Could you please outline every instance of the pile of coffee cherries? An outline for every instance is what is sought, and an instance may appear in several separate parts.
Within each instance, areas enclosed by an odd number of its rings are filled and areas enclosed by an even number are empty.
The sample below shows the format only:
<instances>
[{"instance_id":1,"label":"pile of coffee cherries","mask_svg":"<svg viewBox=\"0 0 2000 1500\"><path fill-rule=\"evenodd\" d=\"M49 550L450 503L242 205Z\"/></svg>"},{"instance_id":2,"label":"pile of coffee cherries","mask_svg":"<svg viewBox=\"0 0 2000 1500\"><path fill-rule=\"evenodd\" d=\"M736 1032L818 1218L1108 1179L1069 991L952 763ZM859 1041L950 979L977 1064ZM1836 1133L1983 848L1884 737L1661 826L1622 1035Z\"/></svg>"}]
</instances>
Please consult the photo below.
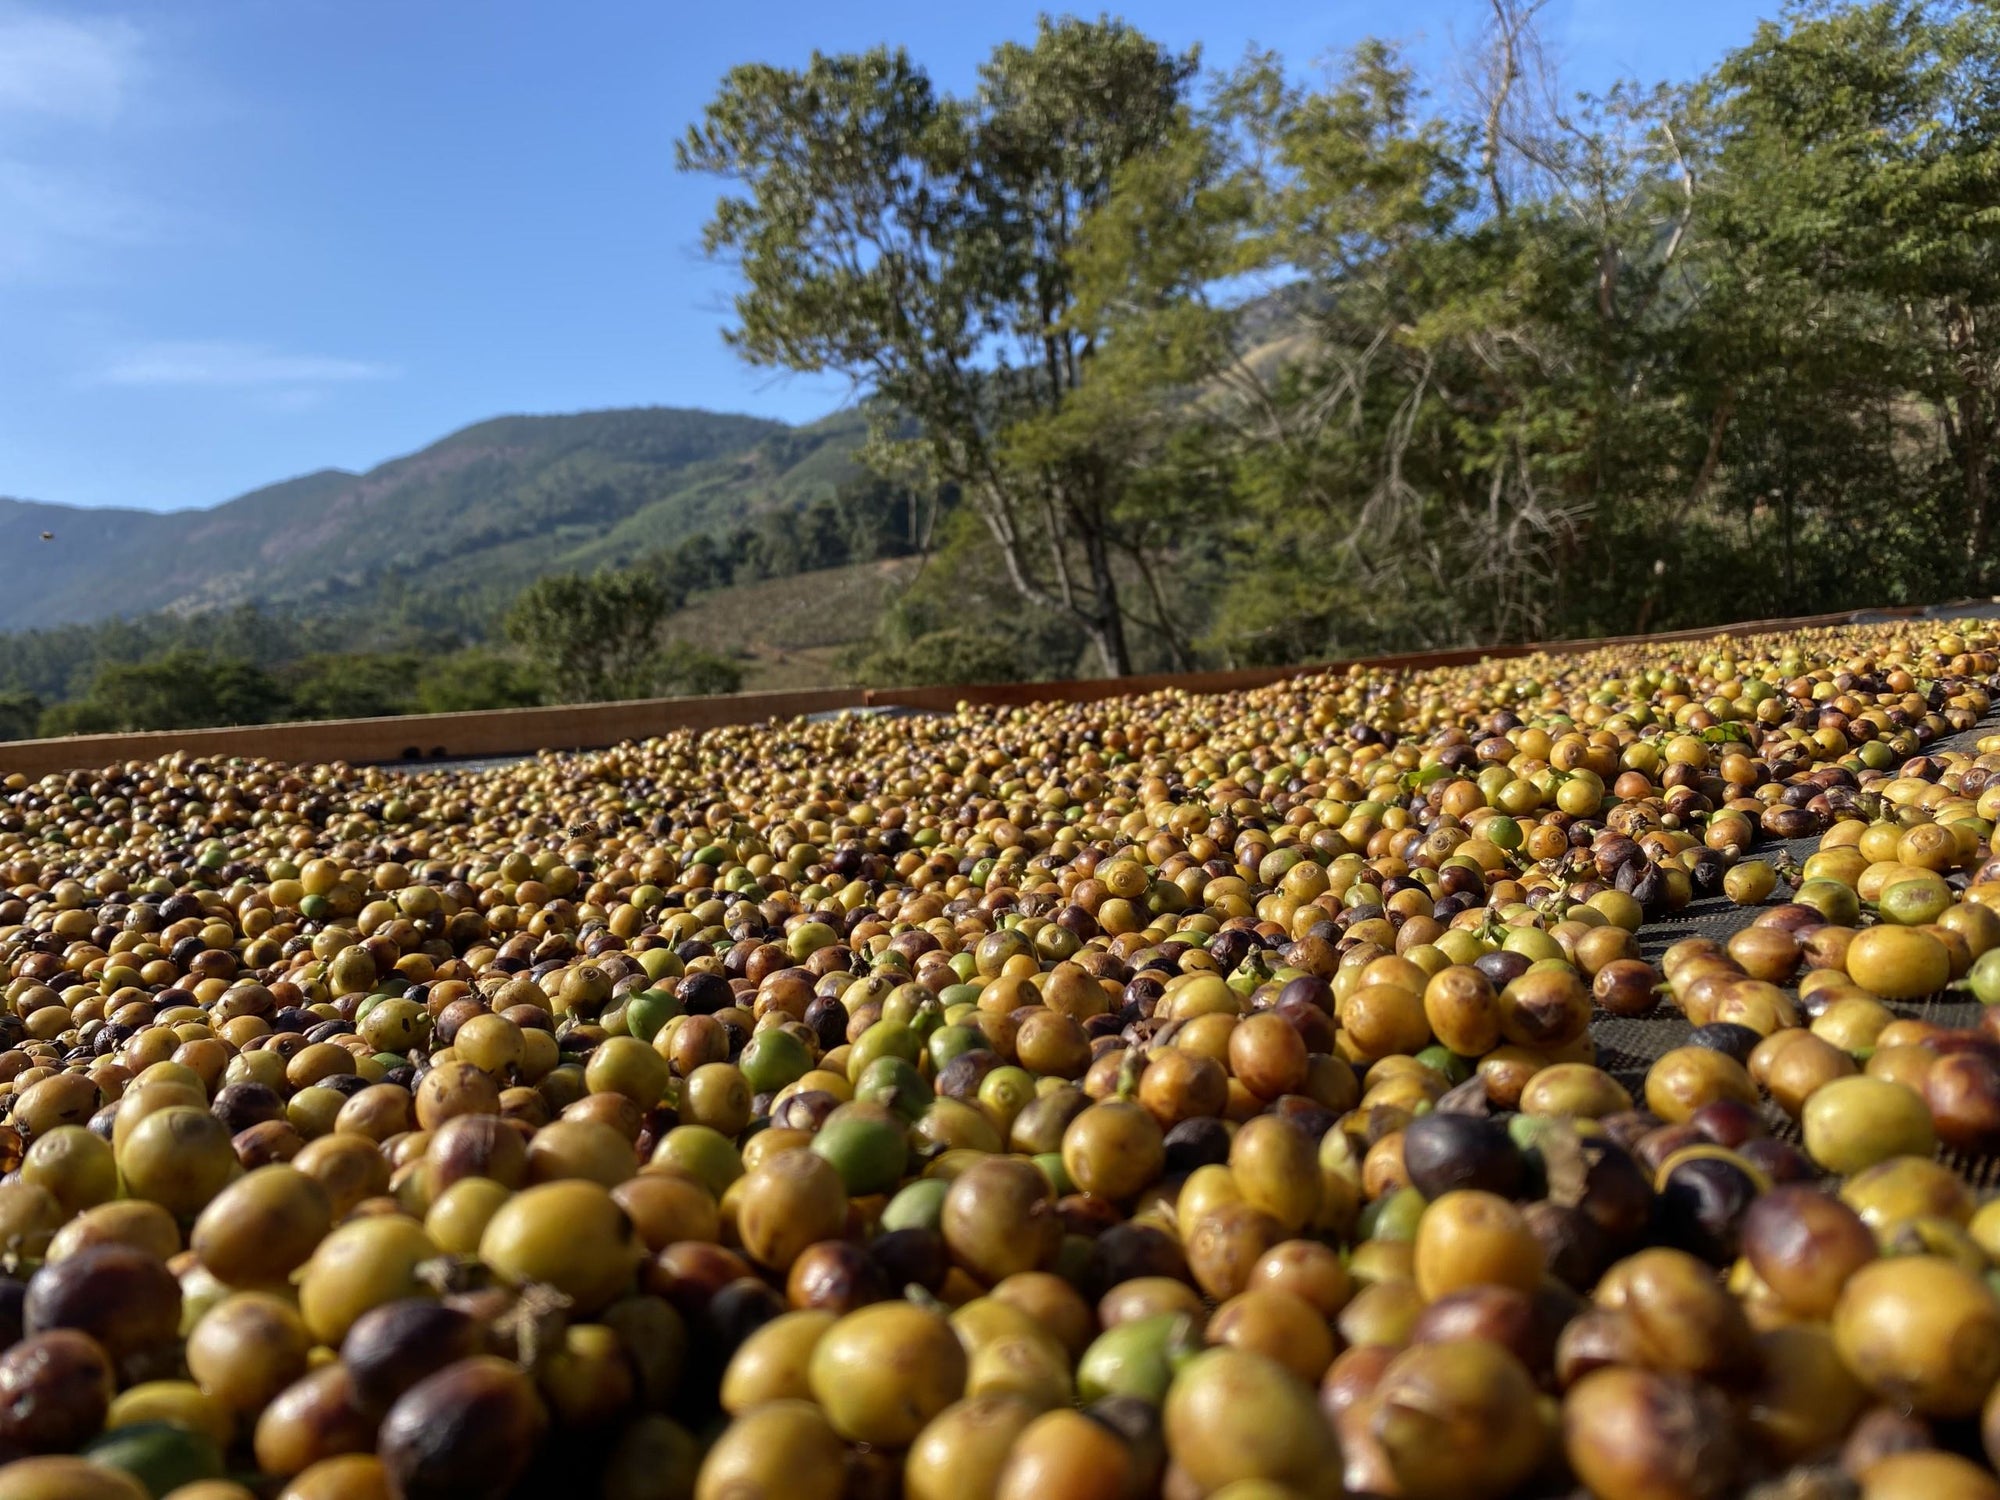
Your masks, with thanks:
<instances>
[{"instance_id":1,"label":"pile of coffee cherries","mask_svg":"<svg viewBox=\"0 0 2000 1500\"><path fill-rule=\"evenodd\" d=\"M723 728L469 773L168 757L0 785L0 1500L441 1500L599 1496L612 1500L1434 1500L1771 1496L2000 1497L2000 1213L1976 1184L2000 1142L2000 644L1932 621L1415 670L1309 673L1263 689ZM1742 912L1729 936L1652 940L1688 908Z\"/></svg>"}]
</instances>

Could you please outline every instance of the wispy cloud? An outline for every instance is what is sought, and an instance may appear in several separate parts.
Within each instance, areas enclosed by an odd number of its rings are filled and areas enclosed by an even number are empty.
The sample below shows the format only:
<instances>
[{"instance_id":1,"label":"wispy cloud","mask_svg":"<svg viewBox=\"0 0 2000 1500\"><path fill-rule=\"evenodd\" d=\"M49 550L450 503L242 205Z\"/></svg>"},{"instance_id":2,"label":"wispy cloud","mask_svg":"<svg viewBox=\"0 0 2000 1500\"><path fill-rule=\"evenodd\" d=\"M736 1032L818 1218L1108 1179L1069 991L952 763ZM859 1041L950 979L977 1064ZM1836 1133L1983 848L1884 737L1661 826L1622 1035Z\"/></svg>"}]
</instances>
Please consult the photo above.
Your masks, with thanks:
<instances>
[{"instance_id":1,"label":"wispy cloud","mask_svg":"<svg viewBox=\"0 0 2000 1500\"><path fill-rule=\"evenodd\" d=\"M130 21L116 17L74 17L11 0L0 0L0 138L7 150L0 158L0 282L88 280L102 269L102 252L157 241L164 217L159 207L103 170L103 149L137 118L151 67L145 35Z\"/></svg>"},{"instance_id":2,"label":"wispy cloud","mask_svg":"<svg viewBox=\"0 0 2000 1500\"><path fill-rule=\"evenodd\" d=\"M300 388L396 378L401 372L394 365L342 357L284 352L263 345L229 341L169 341L142 346L114 359L98 372L97 379L106 384L130 386L170 386Z\"/></svg>"},{"instance_id":3,"label":"wispy cloud","mask_svg":"<svg viewBox=\"0 0 2000 1500\"><path fill-rule=\"evenodd\" d=\"M145 59L140 31L129 22L118 18L71 18L12 4L0 4L0 112L41 116L104 125L114 120L125 106Z\"/></svg>"}]
</instances>

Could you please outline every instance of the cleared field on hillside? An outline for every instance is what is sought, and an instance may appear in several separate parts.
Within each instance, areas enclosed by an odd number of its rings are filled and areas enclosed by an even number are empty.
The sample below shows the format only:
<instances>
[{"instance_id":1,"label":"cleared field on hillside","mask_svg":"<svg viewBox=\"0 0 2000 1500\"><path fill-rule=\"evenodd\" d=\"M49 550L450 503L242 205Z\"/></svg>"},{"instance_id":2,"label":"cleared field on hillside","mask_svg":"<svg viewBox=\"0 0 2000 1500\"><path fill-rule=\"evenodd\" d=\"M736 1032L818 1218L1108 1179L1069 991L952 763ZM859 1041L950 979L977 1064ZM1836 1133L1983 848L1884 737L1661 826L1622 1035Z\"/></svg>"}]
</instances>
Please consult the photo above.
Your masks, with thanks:
<instances>
[{"instance_id":1,"label":"cleared field on hillside","mask_svg":"<svg viewBox=\"0 0 2000 1500\"><path fill-rule=\"evenodd\" d=\"M831 685L845 681L838 660L845 651L866 638L887 596L907 585L921 564L920 559L889 559L737 586L698 597L669 621L667 634L734 658L745 668L744 690L783 690Z\"/></svg>"}]
</instances>

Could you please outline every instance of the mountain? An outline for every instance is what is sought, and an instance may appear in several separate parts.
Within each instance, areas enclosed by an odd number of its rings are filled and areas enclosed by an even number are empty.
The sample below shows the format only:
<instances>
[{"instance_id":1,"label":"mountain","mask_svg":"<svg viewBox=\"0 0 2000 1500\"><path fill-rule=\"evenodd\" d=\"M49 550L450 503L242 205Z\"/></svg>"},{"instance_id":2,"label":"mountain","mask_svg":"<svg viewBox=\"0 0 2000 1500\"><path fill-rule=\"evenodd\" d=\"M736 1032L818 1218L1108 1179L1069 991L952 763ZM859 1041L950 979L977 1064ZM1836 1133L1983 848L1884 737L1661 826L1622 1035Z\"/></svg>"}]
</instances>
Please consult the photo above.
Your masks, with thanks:
<instances>
[{"instance_id":1,"label":"mountain","mask_svg":"<svg viewBox=\"0 0 2000 1500\"><path fill-rule=\"evenodd\" d=\"M509 416L482 422L362 474L326 469L250 492L211 508L169 513L75 507L0 498L0 551L10 586L0 593L0 630L18 630L165 610L190 612L254 601L327 609L364 606L388 592L425 595L469 608L500 601L540 574L623 561L698 532L720 530L769 509L803 507L853 477L865 419L850 411L801 427L753 417L676 408L646 408L551 416Z\"/></svg>"}]
</instances>

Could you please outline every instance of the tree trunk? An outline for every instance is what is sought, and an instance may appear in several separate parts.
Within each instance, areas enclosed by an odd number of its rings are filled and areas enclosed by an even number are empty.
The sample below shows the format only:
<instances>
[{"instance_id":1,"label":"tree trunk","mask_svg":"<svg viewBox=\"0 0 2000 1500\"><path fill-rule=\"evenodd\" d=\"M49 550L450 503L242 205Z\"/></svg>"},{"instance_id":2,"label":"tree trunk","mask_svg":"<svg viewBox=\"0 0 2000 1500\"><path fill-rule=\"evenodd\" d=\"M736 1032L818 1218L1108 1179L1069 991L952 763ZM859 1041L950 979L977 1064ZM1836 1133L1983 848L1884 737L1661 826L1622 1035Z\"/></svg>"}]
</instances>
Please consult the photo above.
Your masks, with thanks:
<instances>
[{"instance_id":1,"label":"tree trunk","mask_svg":"<svg viewBox=\"0 0 2000 1500\"><path fill-rule=\"evenodd\" d=\"M1971 311L1953 306L1946 315L1947 342L1956 359L1958 377L1955 454L1961 469L1965 519L1964 589L1976 593L1983 582L1991 525L1988 466L1991 460L1994 415L1988 397L1987 367L1981 352L1978 326Z\"/></svg>"},{"instance_id":2,"label":"tree trunk","mask_svg":"<svg viewBox=\"0 0 2000 1500\"><path fill-rule=\"evenodd\" d=\"M1798 608L1796 573L1794 519L1794 504L1791 490L1787 487L1780 495L1783 557L1783 582L1786 604L1787 610Z\"/></svg>"},{"instance_id":3,"label":"tree trunk","mask_svg":"<svg viewBox=\"0 0 2000 1500\"><path fill-rule=\"evenodd\" d=\"M1097 649L1106 675L1114 677L1130 676L1132 669L1116 583L1105 538L1097 527L1084 528L1083 539L1095 604L1095 618L1086 628Z\"/></svg>"},{"instance_id":4,"label":"tree trunk","mask_svg":"<svg viewBox=\"0 0 2000 1500\"><path fill-rule=\"evenodd\" d=\"M1982 475L1969 529L1968 550L1968 594L1983 594L1991 591L1992 585L1988 572L1992 541L1992 504Z\"/></svg>"},{"instance_id":5,"label":"tree trunk","mask_svg":"<svg viewBox=\"0 0 2000 1500\"><path fill-rule=\"evenodd\" d=\"M1990 416L1981 390L1975 386L1966 390L1960 401L1960 453L1967 520L1966 532L1965 589L1969 594L1980 591L1988 558L1991 518L1990 490L1987 471L1990 455Z\"/></svg>"}]
</instances>

